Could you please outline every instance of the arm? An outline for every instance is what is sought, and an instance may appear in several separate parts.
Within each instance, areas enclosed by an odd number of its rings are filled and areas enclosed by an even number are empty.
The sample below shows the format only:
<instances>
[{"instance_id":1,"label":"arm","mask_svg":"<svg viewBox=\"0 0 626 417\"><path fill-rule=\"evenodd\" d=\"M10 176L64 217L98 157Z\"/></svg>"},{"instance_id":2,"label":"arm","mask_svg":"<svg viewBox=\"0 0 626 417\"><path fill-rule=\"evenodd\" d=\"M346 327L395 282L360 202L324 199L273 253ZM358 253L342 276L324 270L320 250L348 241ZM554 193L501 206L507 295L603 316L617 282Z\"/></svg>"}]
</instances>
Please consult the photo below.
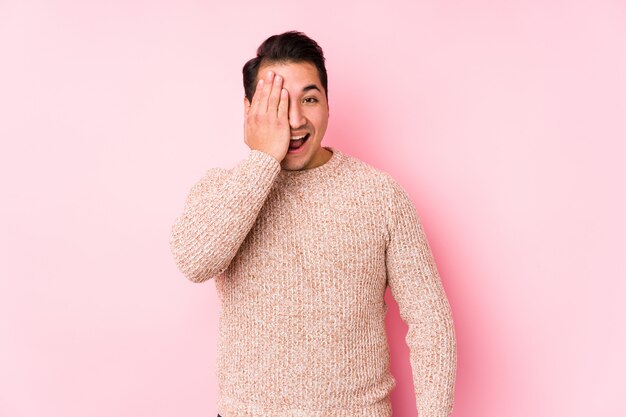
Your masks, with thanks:
<instances>
[{"instance_id":1,"label":"arm","mask_svg":"<svg viewBox=\"0 0 626 417\"><path fill-rule=\"evenodd\" d=\"M183 212L175 221L171 230L170 247L178 267L187 278L194 282L202 282L223 272L228 266L254 224L276 177L280 171L280 163L270 155L258 150L250 150L248 156L235 167L229 171L217 168L209 169L202 179L193 186L187 198Z\"/></svg>"},{"instance_id":2,"label":"arm","mask_svg":"<svg viewBox=\"0 0 626 417\"><path fill-rule=\"evenodd\" d=\"M417 406L420 417L448 417L452 412L454 397L454 388L456 373L456 342L450 306L446 296L428 243L416 210L407 193L390 175L391 197L389 208L389 239L386 252L387 280L393 296L398 304L401 317L408 327L406 341L409 348Z\"/></svg>"},{"instance_id":3,"label":"arm","mask_svg":"<svg viewBox=\"0 0 626 417\"><path fill-rule=\"evenodd\" d=\"M287 153L290 139L290 127L287 114L289 98L281 77L268 70L265 78L258 81L252 103L244 97L244 142L251 148L247 158L231 170L211 169L204 176L190 191L182 215L176 219L171 231L170 246L178 267L188 279L194 282L202 282L223 272L227 268L254 224L275 180L281 169L280 163Z\"/></svg>"}]
</instances>

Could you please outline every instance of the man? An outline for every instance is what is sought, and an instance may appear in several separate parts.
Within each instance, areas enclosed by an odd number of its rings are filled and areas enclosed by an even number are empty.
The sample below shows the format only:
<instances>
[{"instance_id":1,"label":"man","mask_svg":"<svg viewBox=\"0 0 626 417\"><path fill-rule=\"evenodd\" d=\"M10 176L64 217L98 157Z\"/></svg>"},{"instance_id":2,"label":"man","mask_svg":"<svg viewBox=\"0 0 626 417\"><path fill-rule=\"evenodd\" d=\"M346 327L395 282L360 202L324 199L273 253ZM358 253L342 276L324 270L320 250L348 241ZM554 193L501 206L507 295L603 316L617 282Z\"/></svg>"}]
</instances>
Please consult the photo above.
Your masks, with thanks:
<instances>
[{"instance_id":1,"label":"man","mask_svg":"<svg viewBox=\"0 0 626 417\"><path fill-rule=\"evenodd\" d=\"M322 50L317 43L300 32L288 32L268 38L257 50L257 57L244 64L244 140L251 152L233 169L212 168L191 188L183 211L173 224L170 245L178 267L189 280L200 283L213 277L222 306L219 328L217 377L219 382L218 413L223 417L281 417L296 416L391 417L390 393L396 382L391 373L385 326L385 290L388 285L406 323L417 406L421 417L449 416L452 410L456 365L456 342L450 308L420 221L408 194L390 175L332 147L321 146L329 116L327 77Z\"/></svg>"}]
</instances>

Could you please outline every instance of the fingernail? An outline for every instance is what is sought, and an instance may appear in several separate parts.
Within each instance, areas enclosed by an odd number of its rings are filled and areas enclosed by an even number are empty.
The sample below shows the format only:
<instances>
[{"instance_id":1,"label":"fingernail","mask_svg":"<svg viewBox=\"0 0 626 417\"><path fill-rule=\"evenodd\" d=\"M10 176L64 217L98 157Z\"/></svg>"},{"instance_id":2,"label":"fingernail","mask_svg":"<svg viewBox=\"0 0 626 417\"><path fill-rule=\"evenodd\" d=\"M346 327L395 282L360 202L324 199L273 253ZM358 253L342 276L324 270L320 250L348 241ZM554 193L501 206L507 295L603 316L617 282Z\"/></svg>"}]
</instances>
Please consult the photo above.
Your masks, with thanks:
<instances>
[{"instance_id":1,"label":"fingernail","mask_svg":"<svg viewBox=\"0 0 626 417\"><path fill-rule=\"evenodd\" d=\"M280 75L276 75L275 80L276 81L280 81L281 80L281 76Z\"/></svg>"}]
</instances>

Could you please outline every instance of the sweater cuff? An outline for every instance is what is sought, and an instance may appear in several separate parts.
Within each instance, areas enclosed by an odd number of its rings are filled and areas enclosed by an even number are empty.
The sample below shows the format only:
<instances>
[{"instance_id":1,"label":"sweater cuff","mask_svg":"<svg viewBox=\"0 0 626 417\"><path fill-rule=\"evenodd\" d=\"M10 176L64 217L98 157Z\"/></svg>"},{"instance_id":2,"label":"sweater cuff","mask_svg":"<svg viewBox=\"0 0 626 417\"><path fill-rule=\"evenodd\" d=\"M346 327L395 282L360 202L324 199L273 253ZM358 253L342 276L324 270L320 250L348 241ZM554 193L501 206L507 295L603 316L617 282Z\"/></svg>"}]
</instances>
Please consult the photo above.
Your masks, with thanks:
<instances>
[{"instance_id":1,"label":"sweater cuff","mask_svg":"<svg viewBox=\"0 0 626 417\"><path fill-rule=\"evenodd\" d=\"M273 177L280 172L281 168L280 162L278 161L272 156L265 152L259 150L251 149L248 156L249 162L253 164L258 167L259 173L264 177Z\"/></svg>"}]
</instances>

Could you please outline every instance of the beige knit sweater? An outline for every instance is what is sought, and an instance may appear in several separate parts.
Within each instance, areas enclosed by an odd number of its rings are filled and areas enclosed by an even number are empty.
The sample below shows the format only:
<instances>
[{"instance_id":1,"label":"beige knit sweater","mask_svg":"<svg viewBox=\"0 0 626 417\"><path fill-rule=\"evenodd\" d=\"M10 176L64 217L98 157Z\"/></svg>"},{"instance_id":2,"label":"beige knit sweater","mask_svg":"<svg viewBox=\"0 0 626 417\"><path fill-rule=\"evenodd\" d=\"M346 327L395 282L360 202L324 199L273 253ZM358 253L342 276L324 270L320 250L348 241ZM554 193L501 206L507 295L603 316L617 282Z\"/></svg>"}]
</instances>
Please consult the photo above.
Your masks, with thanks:
<instances>
[{"instance_id":1,"label":"beige knit sweater","mask_svg":"<svg viewBox=\"0 0 626 417\"><path fill-rule=\"evenodd\" d=\"M407 337L417 405L420 417L448 417L452 412L456 367L456 344L451 311L417 212L405 190L388 174L332 147L325 147L334 153L329 161L319 167L298 171L282 170L278 160L256 149L232 169L212 168L191 188L182 213L173 224L170 242L173 255L182 273L192 282L203 282L213 277L222 307L219 325L217 376L219 386L217 411L223 417L391 417L390 392L396 383L390 371L390 358L385 328L385 291L388 284L408 329Z\"/></svg>"}]
</instances>

